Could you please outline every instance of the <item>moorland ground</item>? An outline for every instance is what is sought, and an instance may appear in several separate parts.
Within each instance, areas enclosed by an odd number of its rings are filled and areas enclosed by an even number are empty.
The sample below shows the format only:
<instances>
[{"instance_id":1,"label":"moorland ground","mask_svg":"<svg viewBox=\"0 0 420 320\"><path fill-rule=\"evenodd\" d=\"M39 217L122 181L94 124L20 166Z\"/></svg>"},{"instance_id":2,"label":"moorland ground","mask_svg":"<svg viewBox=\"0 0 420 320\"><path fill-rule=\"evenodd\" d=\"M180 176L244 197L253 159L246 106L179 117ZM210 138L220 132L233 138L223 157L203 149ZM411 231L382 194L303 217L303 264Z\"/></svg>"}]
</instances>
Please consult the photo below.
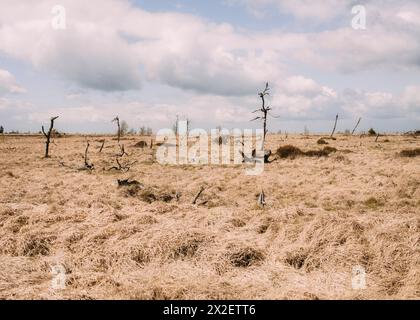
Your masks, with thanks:
<instances>
[{"instance_id":1,"label":"moorland ground","mask_svg":"<svg viewBox=\"0 0 420 320\"><path fill-rule=\"evenodd\" d=\"M95 164L95 170L78 170L83 167L86 136L57 137L51 147L51 159L43 159L44 137L0 136L0 298L12 299L300 299L420 299L420 188L420 158L399 156L400 150L419 148L419 137L390 135L382 138L337 135L337 140L326 140L337 151L325 156L301 156L277 160L265 166L264 173L258 176L246 176L242 165L228 166L170 166L157 163L153 155L156 149L135 147L136 142L143 140L149 143L150 138L125 137L122 141L129 156L125 161L135 162L127 173L108 169L116 165L117 141L112 137L90 137L89 161ZM280 146L293 145L305 151L324 148L316 143L320 136L285 135L268 135L268 147L274 151ZM59 290L52 286L54 265L62 265L66 274L66 288ZM366 270L366 289L355 289L352 285L353 269L359 265ZM263 188L266 196L266 207L257 206L257 198ZM118 186L117 179L137 180L139 185ZM191 203L201 186L205 188L196 204ZM103 151L99 153L102 138L106 140Z\"/></svg>"}]
</instances>

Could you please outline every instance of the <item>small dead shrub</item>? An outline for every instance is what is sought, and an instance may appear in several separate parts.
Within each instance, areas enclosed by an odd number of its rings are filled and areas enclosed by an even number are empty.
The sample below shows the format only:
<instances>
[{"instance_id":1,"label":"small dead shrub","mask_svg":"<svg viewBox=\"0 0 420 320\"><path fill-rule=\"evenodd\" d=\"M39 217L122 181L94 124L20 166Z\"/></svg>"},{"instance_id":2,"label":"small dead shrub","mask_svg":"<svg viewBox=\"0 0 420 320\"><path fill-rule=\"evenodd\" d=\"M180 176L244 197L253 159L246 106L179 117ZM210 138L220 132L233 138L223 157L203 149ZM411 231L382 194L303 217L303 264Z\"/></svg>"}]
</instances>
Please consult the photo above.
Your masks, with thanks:
<instances>
[{"instance_id":1,"label":"small dead shrub","mask_svg":"<svg viewBox=\"0 0 420 320\"><path fill-rule=\"evenodd\" d=\"M320 150L310 150L305 152L298 148L291 145L287 145L279 148L278 149L276 153L280 158L289 158L293 159L297 157L298 156L319 157L326 157L330 155L331 153L339 151L337 149L333 147L327 146Z\"/></svg>"},{"instance_id":2,"label":"small dead shrub","mask_svg":"<svg viewBox=\"0 0 420 320\"><path fill-rule=\"evenodd\" d=\"M365 206L371 209L375 209L384 205L384 203L380 200L379 200L374 197L371 197L364 201Z\"/></svg>"},{"instance_id":3,"label":"small dead shrub","mask_svg":"<svg viewBox=\"0 0 420 320\"><path fill-rule=\"evenodd\" d=\"M143 201L150 204L154 202L159 201L165 202L167 203L172 201L175 197L175 193L174 192L170 193L172 192L161 191L156 188L154 188L148 187L150 188L142 189L141 191L138 195L142 201Z\"/></svg>"},{"instance_id":4,"label":"small dead shrub","mask_svg":"<svg viewBox=\"0 0 420 320\"><path fill-rule=\"evenodd\" d=\"M311 157L326 157L330 154L334 152L337 152L337 148L327 146L323 148L325 149L319 150L310 150L304 153L306 156Z\"/></svg>"},{"instance_id":5,"label":"small dead shrub","mask_svg":"<svg viewBox=\"0 0 420 320\"><path fill-rule=\"evenodd\" d=\"M327 142L322 138L320 138L317 142L317 144L322 145L326 145L329 143Z\"/></svg>"},{"instance_id":6,"label":"small dead shrub","mask_svg":"<svg viewBox=\"0 0 420 320\"><path fill-rule=\"evenodd\" d=\"M137 185L133 185L128 187L124 190L126 196L135 197L139 194L139 192L143 190L143 186Z\"/></svg>"},{"instance_id":7,"label":"small dead shrub","mask_svg":"<svg viewBox=\"0 0 420 320\"><path fill-rule=\"evenodd\" d=\"M237 218L234 218L229 221L233 226L238 228L243 227L247 224L241 219Z\"/></svg>"},{"instance_id":8,"label":"small dead shrub","mask_svg":"<svg viewBox=\"0 0 420 320\"><path fill-rule=\"evenodd\" d=\"M304 265L308 255L307 251L301 248L299 250L291 252L288 252L286 255L285 262L289 265L296 269L301 269Z\"/></svg>"},{"instance_id":9,"label":"small dead shrub","mask_svg":"<svg viewBox=\"0 0 420 320\"><path fill-rule=\"evenodd\" d=\"M29 257L41 256L45 256L49 255L50 251L50 248L52 240L50 239L51 238L30 236L26 238L23 242L21 249L21 255Z\"/></svg>"},{"instance_id":10,"label":"small dead shrub","mask_svg":"<svg viewBox=\"0 0 420 320\"><path fill-rule=\"evenodd\" d=\"M142 266L143 266L151 261L151 257L149 252L143 248L139 247L141 248L132 248L131 251L131 255L130 253L131 260L135 261L138 264Z\"/></svg>"},{"instance_id":11,"label":"small dead shrub","mask_svg":"<svg viewBox=\"0 0 420 320\"><path fill-rule=\"evenodd\" d=\"M279 147L276 152L277 155L281 158L296 158L296 157L304 154L304 152L300 149L294 146L290 145L286 145L286 146Z\"/></svg>"},{"instance_id":12,"label":"small dead shrub","mask_svg":"<svg viewBox=\"0 0 420 320\"><path fill-rule=\"evenodd\" d=\"M134 146L134 147L141 148L147 148L148 146L147 142L145 141L141 141L137 142Z\"/></svg>"},{"instance_id":13,"label":"small dead shrub","mask_svg":"<svg viewBox=\"0 0 420 320\"><path fill-rule=\"evenodd\" d=\"M403 157L415 157L420 156L420 148L415 148L417 149L409 149L403 150L400 152L400 156Z\"/></svg>"},{"instance_id":14,"label":"small dead shrub","mask_svg":"<svg viewBox=\"0 0 420 320\"><path fill-rule=\"evenodd\" d=\"M347 158L342 155L338 155L334 157L333 160L337 162L349 162Z\"/></svg>"},{"instance_id":15,"label":"small dead shrub","mask_svg":"<svg viewBox=\"0 0 420 320\"><path fill-rule=\"evenodd\" d=\"M152 190L148 188L148 189L143 190L140 194L140 197L142 201L149 203L149 204L154 202L157 201L157 197Z\"/></svg>"}]
</instances>

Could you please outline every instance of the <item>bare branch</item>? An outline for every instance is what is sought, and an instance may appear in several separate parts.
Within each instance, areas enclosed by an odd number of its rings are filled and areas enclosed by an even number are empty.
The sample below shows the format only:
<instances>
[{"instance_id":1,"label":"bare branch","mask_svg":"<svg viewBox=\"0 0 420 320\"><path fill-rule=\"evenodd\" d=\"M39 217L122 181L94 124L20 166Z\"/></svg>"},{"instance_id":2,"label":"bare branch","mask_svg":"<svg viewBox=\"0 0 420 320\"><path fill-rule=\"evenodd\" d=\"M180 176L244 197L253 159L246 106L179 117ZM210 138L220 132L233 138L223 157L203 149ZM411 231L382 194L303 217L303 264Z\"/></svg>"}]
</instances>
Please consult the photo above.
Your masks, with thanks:
<instances>
[{"instance_id":1,"label":"bare branch","mask_svg":"<svg viewBox=\"0 0 420 320\"><path fill-rule=\"evenodd\" d=\"M333 136L335 132L336 128L339 115L337 113L336 117L334 127L330 137L333 138Z\"/></svg>"},{"instance_id":2,"label":"bare branch","mask_svg":"<svg viewBox=\"0 0 420 320\"><path fill-rule=\"evenodd\" d=\"M354 134L362 119L363 118L359 118L358 122L357 123L352 132L352 136Z\"/></svg>"},{"instance_id":3,"label":"bare branch","mask_svg":"<svg viewBox=\"0 0 420 320\"><path fill-rule=\"evenodd\" d=\"M105 138L102 142L102 144L100 148L99 153L101 153L104 147L105 143Z\"/></svg>"}]
</instances>

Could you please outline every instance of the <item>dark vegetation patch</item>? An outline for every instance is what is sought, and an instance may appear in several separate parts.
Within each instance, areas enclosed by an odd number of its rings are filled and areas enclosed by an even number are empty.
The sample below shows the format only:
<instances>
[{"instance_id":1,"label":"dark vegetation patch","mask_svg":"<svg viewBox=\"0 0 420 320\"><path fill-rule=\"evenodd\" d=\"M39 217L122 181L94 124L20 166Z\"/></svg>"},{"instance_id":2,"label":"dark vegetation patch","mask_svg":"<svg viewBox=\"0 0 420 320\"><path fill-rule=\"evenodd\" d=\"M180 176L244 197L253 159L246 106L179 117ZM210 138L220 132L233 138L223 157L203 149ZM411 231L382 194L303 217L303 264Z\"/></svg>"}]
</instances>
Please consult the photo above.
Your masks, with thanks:
<instances>
[{"instance_id":1,"label":"dark vegetation patch","mask_svg":"<svg viewBox=\"0 0 420 320\"><path fill-rule=\"evenodd\" d=\"M322 145L327 145L328 143L328 142L324 140L326 139L321 138L317 141L317 144Z\"/></svg>"},{"instance_id":2,"label":"dark vegetation patch","mask_svg":"<svg viewBox=\"0 0 420 320\"><path fill-rule=\"evenodd\" d=\"M241 248L229 253L228 257L231 264L235 267L240 267L244 268L252 266L257 264L264 260L265 258L264 254L260 251L253 248L247 247L245 248Z\"/></svg>"},{"instance_id":3,"label":"dark vegetation patch","mask_svg":"<svg viewBox=\"0 0 420 320\"><path fill-rule=\"evenodd\" d=\"M336 148L327 146L320 150L310 150L305 152L298 148L294 146L290 145L279 147L276 153L278 157L283 158L289 158L293 159L299 156L318 157L325 157L334 152L338 151Z\"/></svg>"},{"instance_id":4,"label":"dark vegetation patch","mask_svg":"<svg viewBox=\"0 0 420 320\"><path fill-rule=\"evenodd\" d=\"M310 157L325 157L332 153L337 152L337 148L327 146L323 148L325 149L319 150L310 150L306 152L304 152L304 155Z\"/></svg>"},{"instance_id":5,"label":"dark vegetation patch","mask_svg":"<svg viewBox=\"0 0 420 320\"><path fill-rule=\"evenodd\" d=\"M148 145L146 141L140 141L138 142L133 146L139 148L144 148L148 147Z\"/></svg>"},{"instance_id":6,"label":"dark vegetation patch","mask_svg":"<svg viewBox=\"0 0 420 320\"><path fill-rule=\"evenodd\" d=\"M131 259L137 263L138 264L142 266L150 262L151 261L151 257L149 252L143 248L132 248L131 251Z\"/></svg>"},{"instance_id":7,"label":"dark vegetation patch","mask_svg":"<svg viewBox=\"0 0 420 320\"><path fill-rule=\"evenodd\" d=\"M117 180L118 184L120 187L123 186L131 186L136 185L141 186L143 185L139 182L135 180L123 179L125 180Z\"/></svg>"},{"instance_id":8,"label":"dark vegetation patch","mask_svg":"<svg viewBox=\"0 0 420 320\"><path fill-rule=\"evenodd\" d=\"M170 256L174 259L179 259L192 258L195 256L202 245L206 240L206 236L202 234L198 233L189 233L180 237L174 241L174 246Z\"/></svg>"},{"instance_id":9,"label":"dark vegetation patch","mask_svg":"<svg viewBox=\"0 0 420 320\"><path fill-rule=\"evenodd\" d=\"M156 187L146 187L142 184L137 181L133 180L134 181L126 180L118 180L119 187L124 187L123 193L127 197L137 197L141 199L141 200L150 204L157 201L170 202L176 197L174 192L169 192L165 190L161 190Z\"/></svg>"},{"instance_id":10,"label":"dark vegetation patch","mask_svg":"<svg viewBox=\"0 0 420 320\"><path fill-rule=\"evenodd\" d=\"M38 237L32 236L27 238L23 241L23 242L21 250L21 255L29 257L41 256L45 256L49 255L50 251L50 247L52 242L52 239L45 237Z\"/></svg>"},{"instance_id":11,"label":"dark vegetation patch","mask_svg":"<svg viewBox=\"0 0 420 320\"><path fill-rule=\"evenodd\" d=\"M300 269L303 267L308 256L308 252L307 254L306 250L300 249L299 250L287 253L285 260L286 263L296 269Z\"/></svg>"},{"instance_id":12,"label":"dark vegetation patch","mask_svg":"<svg viewBox=\"0 0 420 320\"><path fill-rule=\"evenodd\" d=\"M400 156L403 157L411 157L409 158L420 156L420 148L415 148L417 149L409 149L403 150L400 152Z\"/></svg>"},{"instance_id":13,"label":"dark vegetation patch","mask_svg":"<svg viewBox=\"0 0 420 320\"><path fill-rule=\"evenodd\" d=\"M290 145L286 145L278 148L276 154L281 158L296 158L296 157L304 154L304 152L300 149L294 146Z\"/></svg>"},{"instance_id":14,"label":"dark vegetation patch","mask_svg":"<svg viewBox=\"0 0 420 320\"><path fill-rule=\"evenodd\" d=\"M375 198L376 197L371 197L364 201L364 205L369 208L371 209L375 209L384 205L383 201L380 200Z\"/></svg>"}]
</instances>

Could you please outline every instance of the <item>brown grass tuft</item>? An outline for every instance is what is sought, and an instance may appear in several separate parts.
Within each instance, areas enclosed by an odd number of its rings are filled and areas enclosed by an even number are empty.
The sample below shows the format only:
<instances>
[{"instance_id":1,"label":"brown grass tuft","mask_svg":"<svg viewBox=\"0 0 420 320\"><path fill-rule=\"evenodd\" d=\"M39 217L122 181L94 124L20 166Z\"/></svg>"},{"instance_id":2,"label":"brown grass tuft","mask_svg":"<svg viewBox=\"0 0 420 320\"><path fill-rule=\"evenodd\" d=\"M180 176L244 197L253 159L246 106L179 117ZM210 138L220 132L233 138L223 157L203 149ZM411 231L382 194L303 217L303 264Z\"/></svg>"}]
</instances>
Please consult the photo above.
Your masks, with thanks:
<instances>
[{"instance_id":1,"label":"brown grass tuft","mask_svg":"<svg viewBox=\"0 0 420 320\"><path fill-rule=\"evenodd\" d=\"M188 232L180 235L172 239L170 244L172 248L169 254L169 258L177 260L178 259L189 259L195 257L199 250L204 244L205 242L209 240L207 236L201 233L195 232Z\"/></svg>"},{"instance_id":2,"label":"brown grass tuft","mask_svg":"<svg viewBox=\"0 0 420 320\"><path fill-rule=\"evenodd\" d=\"M30 257L41 256L45 256L49 255L50 251L50 247L52 242L51 238L39 236L29 235L23 239L21 246L20 254L24 256Z\"/></svg>"}]
</instances>

